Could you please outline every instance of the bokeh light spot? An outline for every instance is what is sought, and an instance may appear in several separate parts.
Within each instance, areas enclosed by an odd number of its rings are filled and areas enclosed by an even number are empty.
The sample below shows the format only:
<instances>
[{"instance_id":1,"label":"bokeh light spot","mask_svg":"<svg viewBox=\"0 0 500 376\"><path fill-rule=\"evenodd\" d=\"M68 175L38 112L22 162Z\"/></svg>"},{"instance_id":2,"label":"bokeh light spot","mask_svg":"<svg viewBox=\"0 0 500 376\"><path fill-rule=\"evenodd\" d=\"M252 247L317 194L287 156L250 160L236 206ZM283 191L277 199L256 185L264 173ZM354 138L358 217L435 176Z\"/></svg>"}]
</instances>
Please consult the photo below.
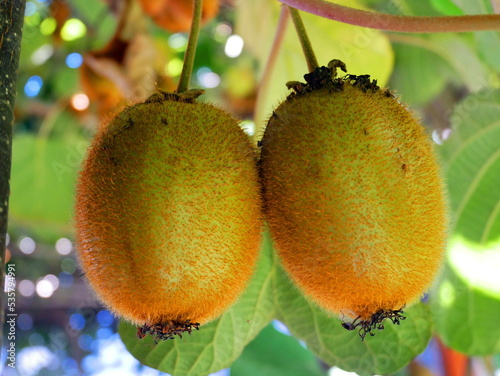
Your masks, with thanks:
<instances>
[{"instance_id":1,"label":"bokeh light spot","mask_svg":"<svg viewBox=\"0 0 500 376\"><path fill-rule=\"evenodd\" d=\"M19 247L22 253L23 252L25 254L32 254L34 251L36 247L36 243L35 242L32 238L28 237L24 237L20 240L19 245Z\"/></svg>"},{"instance_id":2,"label":"bokeh light spot","mask_svg":"<svg viewBox=\"0 0 500 376\"><path fill-rule=\"evenodd\" d=\"M36 291L39 296L43 298L49 298L54 293L54 289L52 285L48 280L43 279L39 281L38 281L36 285Z\"/></svg>"},{"instance_id":3,"label":"bokeh light spot","mask_svg":"<svg viewBox=\"0 0 500 376\"><path fill-rule=\"evenodd\" d=\"M49 282L52 286L54 291L58 289L59 287L59 281L58 277L52 274L45 275L44 280L50 281Z\"/></svg>"},{"instance_id":4,"label":"bokeh light spot","mask_svg":"<svg viewBox=\"0 0 500 376\"><path fill-rule=\"evenodd\" d=\"M19 375L39 375L42 369L52 367L53 363L58 364L58 359L52 351L48 347L44 346L33 346L31 347L26 347L22 349L18 352L16 368L18 368Z\"/></svg>"},{"instance_id":5,"label":"bokeh light spot","mask_svg":"<svg viewBox=\"0 0 500 376\"><path fill-rule=\"evenodd\" d=\"M72 286L74 281L74 279L73 275L63 272L58 275L60 283L60 287L64 288L68 288Z\"/></svg>"},{"instance_id":6,"label":"bokeh light spot","mask_svg":"<svg viewBox=\"0 0 500 376\"><path fill-rule=\"evenodd\" d=\"M44 44L35 50L32 54L30 59L33 64L36 65L41 65L45 63L53 54L54 53L54 49L52 45L50 44Z\"/></svg>"},{"instance_id":7,"label":"bokeh light spot","mask_svg":"<svg viewBox=\"0 0 500 376\"><path fill-rule=\"evenodd\" d=\"M81 54L79 53L73 52L75 53L70 53L66 58L66 65L70 68L75 69L79 67L80 67L83 62L83 58Z\"/></svg>"},{"instance_id":8,"label":"bokeh light spot","mask_svg":"<svg viewBox=\"0 0 500 376\"><path fill-rule=\"evenodd\" d=\"M64 258L61 263L61 268L65 273L72 274L76 271L77 267L77 265L74 259L67 257L68 258Z\"/></svg>"},{"instance_id":9,"label":"bokeh light spot","mask_svg":"<svg viewBox=\"0 0 500 376\"><path fill-rule=\"evenodd\" d=\"M75 93L71 98L71 104L73 108L79 111L83 111L85 110L89 107L90 101L87 95L83 93Z\"/></svg>"},{"instance_id":10,"label":"bokeh light spot","mask_svg":"<svg viewBox=\"0 0 500 376\"><path fill-rule=\"evenodd\" d=\"M26 1L25 12L25 16L28 17L29 17L35 14L37 10L36 4L30 1L28 1L27 3Z\"/></svg>"},{"instance_id":11,"label":"bokeh light spot","mask_svg":"<svg viewBox=\"0 0 500 376\"><path fill-rule=\"evenodd\" d=\"M25 280L21 280L18 285L18 290L21 295L26 297L30 297L34 295L35 291L35 285L33 281L26 279Z\"/></svg>"},{"instance_id":12,"label":"bokeh light spot","mask_svg":"<svg viewBox=\"0 0 500 376\"><path fill-rule=\"evenodd\" d=\"M87 334L83 334L78 337L78 344L81 349L85 351L91 351L92 349L93 337Z\"/></svg>"},{"instance_id":13,"label":"bokeh light spot","mask_svg":"<svg viewBox=\"0 0 500 376\"><path fill-rule=\"evenodd\" d=\"M81 314L77 313L75 313L71 315L69 321L69 325L75 330L81 330L85 327L86 321L85 323L85 319Z\"/></svg>"},{"instance_id":14,"label":"bokeh light spot","mask_svg":"<svg viewBox=\"0 0 500 376\"><path fill-rule=\"evenodd\" d=\"M31 315L22 313L18 317L18 325L21 330L25 330L26 331L32 329L33 325L33 319Z\"/></svg>"},{"instance_id":15,"label":"bokeh light spot","mask_svg":"<svg viewBox=\"0 0 500 376\"><path fill-rule=\"evenodd\" d=\"M40 27L40 31L42 35L51 35L56 29L57 25L57 21L53 18L46 18L41 22Z\"/></svg>"},{"instance_id":16,"label":"bokeh light spot","mask_svg":"<svg viewBox=\"0 0 500 376\"><path fill-rule=\"evenodd\" d=\"M226 43L225 48L225 54L229 57L233 58L238 57L241 53L243 49L244 43L243 38L238 35L234 34L229 37Z\"/></svg>"},{"instance_id":17,"label":"bokeh light spot","mask_svg":"<svg viewBox=\"0 0 500 376\"><path fill-rule=\"evenodd\" d=\"M170 36L168 40L168 43L171 48L178 52L184 52L186 49L188 39L186 35L181 33L175 33Z\"/></svg>"},{"instance_id":18,"label":"bokeh light spot","mask_svg":"<svg viewBox=\"0 0 500 376\"><path fill-rule=\"evenodd\" d=\"M24 91L27 96L30 97L34 97L39 94L40 91L43 85L43 81L41 77L39 76L33 76L29 78L24 87Z\"/></svg>"},{"instance_id":19,"label":"bokeh light spot","mask_svg":"<svg viewBox=\"0 0 500 376\"><path fill-rule=\"evenodd\" d=\"M113 333L113 332L110 328L106 327L102 327L98 329L96 333L96 337L99 339L108 339Z\"/></svg>"},{"instance_id":20,"label":"bokeh light spot","mask_svg":"<svg viewBox=\"0 0 500 376\"><path fill-rule=\"evenodd\" d=\"M97 367L100 363L98 357L94 355L88 355L83 358L81 365L83 369L86 373L90 373L97 368Z\"/></svg>"},{"instance_id":21,"label":"bokeh light spot","mask_svg":"<svg viewBox=\"0 0 500 376\"><path fill-rule=\"evenodd\" d=\"M69 374L78 374L78 363L75 359L71 358L66 358L61 362L61 366L64 371Z\"/></svg>"},{"instance_id":22,"label":"bokeh light spot","mask_svg":"<svg viewBox=\"0 0 500 376\"><path fill-rule=\"evenodd\" d=\"M67 255L71 252L73 248L72 244L70 240L65 238L61 238L56 241L55 247L57 252L62 255Z\"/></svg>"},{"instance_id":23,"label":"bokeh light spot","mask_svg":"<svg viewBox=\"0 0 500 376\"><path fill-rule=\"evenodd\" d=\"M97 315L97 320L100 325L105 327L109 326L113 323L114 319L113 315L108 311L106 310L101 310Z\"/></svg>"},{"instance_id":24,"label":"bokeh light spot","mask_svg":"<svg viewBox=\"0 0 500 376\"><path fill-rule=\"evenodd\" d=\"M61 38L66 41L71 41L85 36L87 29L84 23L80 20L75 18L70 18L72 19L67 20L63 26L61 30Z\"/></svg>"},{"instance_id":25,"label":"bokeh light spot","mask_svg":"<svg viewBox=\"0 0 500 376\"><path fill-rule=\"evenodd\" d=\"M230 36L232 32L232 28L231 25L225 22L222 22L217 25L213 31L212 37L213 35L214 40L220 43L226 40L228 36Z\"/></svg>"},{"instance_id":26,"label":"bokeh light spot","mask_svg":"<svg viewBox=\"0 0 500 376\"><path fill-rule=\"evenodd\" d=\"M213 72L208 72L200 75L199 80L200 83L203 87L208 88L214 88L218 86L219 86L221 80L219 75Z\"/></svg>"},{"instance_id":27,"label":"bokeh light spot","mask_svg":"<svg viewBox=\"0 0 500 376\"><path fill-rule=\"evenodd\" d=\"M183 63L184 62L180 59L178 58L174 58L168 62L166 69L167 73L172 77L176 77L180 75L182 71Z\"/></svg>"}]
</instances>

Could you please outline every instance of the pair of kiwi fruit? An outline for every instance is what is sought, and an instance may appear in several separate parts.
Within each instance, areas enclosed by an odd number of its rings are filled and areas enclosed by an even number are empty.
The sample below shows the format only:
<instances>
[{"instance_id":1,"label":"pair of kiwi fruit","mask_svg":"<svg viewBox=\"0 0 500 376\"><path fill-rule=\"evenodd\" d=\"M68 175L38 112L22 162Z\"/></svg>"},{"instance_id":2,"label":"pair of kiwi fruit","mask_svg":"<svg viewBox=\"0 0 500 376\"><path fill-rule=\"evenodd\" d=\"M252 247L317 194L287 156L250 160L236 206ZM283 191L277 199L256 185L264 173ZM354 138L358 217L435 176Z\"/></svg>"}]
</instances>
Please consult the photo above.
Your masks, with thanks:
<instances>
[{"instance_id":1,"label":"pair of kiwi fruit","mask_svg":"<svg viewBox=\"0 0 500 376\"><path fill-rule=\"evenodd\" d=\"M137 325L140 339L149 333L159 339L170 339L219 317L238 299L251 278L259 253L263 220L267 221L281 261L291 279L309 299L327 311L347 320L341 324L348 330L358 329L362 338L387 319L400 323L403 307L417 301L433 281L440 268L446 235L446 209L444 189L431 143L423 127L407 107L366 75L337 77L337 68L345 69L343 62L336 60L304 76L306 83L294 82L286 84L294 91L273 111L257 151L232 116L212 105L198 102L199 91L156 94L144 102L127 108L99 130L92 143L78 179L76 198L77 248L81 265L90 284L104 304L117 315Z\"/></svg>"}]
</instances>

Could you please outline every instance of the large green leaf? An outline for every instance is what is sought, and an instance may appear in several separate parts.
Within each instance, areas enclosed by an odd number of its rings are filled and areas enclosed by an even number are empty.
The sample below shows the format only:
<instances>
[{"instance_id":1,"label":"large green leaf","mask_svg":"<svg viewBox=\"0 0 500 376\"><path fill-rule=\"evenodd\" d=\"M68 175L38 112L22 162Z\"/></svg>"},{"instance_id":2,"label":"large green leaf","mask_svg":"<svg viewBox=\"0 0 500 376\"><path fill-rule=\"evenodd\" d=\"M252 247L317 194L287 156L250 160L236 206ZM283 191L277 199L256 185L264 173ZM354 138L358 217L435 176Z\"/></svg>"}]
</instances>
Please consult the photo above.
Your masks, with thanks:
<instances>
[{"instance_id":1,"label":"large green leaf","mask_svg":"<svg viewBox=\"0 0 500 376\"><path fill-rule=\"evenodd\" d=\"M398 42L397 49L397 55L395 76L393 80L397 89L402 88L404 94L406 94L410 101L416 104L424 104L426 100L430 100L436 93L436 87L441 87L444 80L460 86L465 86L470 92L477 92L483 88L488 87L492 72L490 67L478 56L476 44L468 34L431 34L426 36L400 35L394 37L394 41ZM412 89L417 93L411 94ZM420 101L414 101L415 97Z\"/></svg>"},{"instance_id":2,"label":"large green leaf","mask_svg":"<svg viewBox=\"0 0 500 376\"><path fill-rule=\"evenodd\" d=\"M15 136L13 143L13 158L11 180L11 191L9 213L11 230L26 228L40 239L48 241L53 241L62 236L68 236L71 232L73 212L74 188L77 172L88 144L87 140L76 134L60 138L45 138L27 134Z\"/></svg>"},{"instance_id":3,"label":"large green leaf","mask_svg":"<svg viewBox=\"0 0 500 376\"><path fill-rule=\"evenodd\" d=\"M450 70L450 66L438 55L434 52L428 49L408 44L396 44L394 48L396 56L396 61L395 68L391 77L391 87L397 88L397 92L400 94L403 101L411 106L419 106L424 105L437 96L443 89L447 83L448 76L445 72ZM421 40L425 43L423 37Z\"/></svg>"},{"instance_id":4,"label":"large green leaf","mask_svg":"<svg viewBox=\"0 0 500 376\"><path fill-rule=\"evenodd\" d=\"M327 372L321 369L318 359L309 351L300 344L298 340L291 336L283 334L274 329L273 325L269 325L248 345L240 358L235 362L231 368L231 376L252 376L256 375L263 376L326 376Z\"/></svg>"},{"instance_id":5,"label":"large green leaf","mask_svg":"<svg viewBox=\"0 0 500 376\"><path fill-rule=\"evenodd\" d=\"M454 109L451 118L453 129L450 137L439 149L443 162L449 192L450 204L454 222L454 235L461 235L471 241L481 244L497 240L500 236L500 215L498 207L500 200L500 149L500 91L490 89L470 96Z\"/></svg>"},{"instance_id":6,"label":"large green leaf","mask_svg":"<svg viewBox=\"0 0 500 376\"><path fill-rule=\"evenodd\" d=\"M498 62L500 61L500 36L498 32L492 31L473 32L472 37L477 47L477 55L481 57L484 62L497 71L499 71L500 69ZM474 1L466 0L452 0L459 7L463 14L471 15L478 14L493 14L492 1L488 0L478 0Z\"/></svg>"},{"instance_id":7,"label":"large green leaf","mask_svg":"<svg viewBox=\"0 0 500 376\"><path fill-rule=\"evenodd\" d=\"M447 345L461 352L479 355L492 354L500 351L500 326L496 325L500 316L500 240L500 181L500 91L489 89L470 96L454 109L452 116L453 130L450 137L440 148L449 193L451 214L454 223L448 249L448 264L444 271L441 282L436 288L432 300L432 311L438 332Z\"/></svg>"},{"instance_id":8,"label":"large green leaf","mask_svg":"<svg viewBox=\"0 0 500 376\"><path fill-rule=\"evenodd\" d=\"M462 15L463 11L451 0L431 0L431 3L434 8L444 15Z\"/></svg>"},{"instance_id":9,"label":"large green leaf","mask_svg":"<svg viewBox=\"0 0 500 376\"><path fill-rule=\"evenodd\" d=\"M246 345L269 323L273 316L274 310L272 283L275 273L275 265L269 236L265 235L263 249L258 268L250 284L244 294L232 308L217 320L201 327L191 335L185 335L182 339L168 340L155 345L150 336L144 340L137 340L136 335L136 328L132 325L121 322L119 329L120 335L127 348L141 363L176 376L203 376L229 367L241 354Z\"/></svg>"},{"instance_id":10,"label":"large green leaf","mask_svg":"<svg viewBox=\"0 0 500 376\"><path fill-rule=\"evenodd\" d=\"M287 276L282 271L276 285L277 317L286 324L293 335L305 342L309 349L328 364L337 366L347 371L352 371L362 375L385 374L396 371L408 363L417 355L423 351L431 338L431 322L427 307L420 303L413 306L405 311L406 320L402 321L400 326L385 323L385 329L376 333L374 337L367 336L362 342L356 331L348 331L343 328L339 319L328 315L312 303L307 301L298 290L291 285Z\"/></svg>"}]
</instances>

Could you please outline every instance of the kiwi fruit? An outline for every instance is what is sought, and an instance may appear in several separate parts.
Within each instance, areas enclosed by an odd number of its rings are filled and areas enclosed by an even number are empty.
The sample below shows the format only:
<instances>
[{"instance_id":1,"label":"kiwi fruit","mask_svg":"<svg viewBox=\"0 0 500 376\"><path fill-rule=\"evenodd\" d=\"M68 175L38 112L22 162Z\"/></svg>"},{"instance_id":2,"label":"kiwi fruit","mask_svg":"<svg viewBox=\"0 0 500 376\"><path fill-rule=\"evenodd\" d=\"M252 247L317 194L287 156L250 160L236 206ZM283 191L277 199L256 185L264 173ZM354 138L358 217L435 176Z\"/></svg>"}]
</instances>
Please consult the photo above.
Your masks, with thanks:
<instances>
[{"instance_id":1,"label":"kiwi fruit","mask_svg":"<svg viewBox=\"0 0 500 376\"><path fill-rule=\"evenodd\" d=\"M348 330L358 329L362 339L375 328L382 329L386 318L397 324L404 318L402 309L419 300L435 279L442 263L447 232L447 216L445 190L432 144L424 128L411 111L387 89L382 89L367 75L337 77L337 67L346 71L345 64L335 59L330 64L304 76L306 83L291 82L286 85L295 91L272 113L261 141L261 170L265 212L273 239L283 265L292 280L307 297L328 312L347 320L342 325Z\"/></svg>"},{"instance_id":2,"label":"kiwi fruit","mask_svg":"<svg viewBox=\"0 0 500 376\"><path fill-rule=\"evenodd\" d=\"M252 275L260 247L262 216L261 192L256 163L256 152L235 118L213 105L197 102L198 91L190 91L183 94L163 93L155 94L143 103L136 104L124 110L98 131L92 142L78 178L76 193L76 235L79 260L88 282L105 305L117 315L139 326L138 335L141 339L149 333L161 339L168 339L213 320L226 311L243 292Z\"/></svg>"}]
</instances>

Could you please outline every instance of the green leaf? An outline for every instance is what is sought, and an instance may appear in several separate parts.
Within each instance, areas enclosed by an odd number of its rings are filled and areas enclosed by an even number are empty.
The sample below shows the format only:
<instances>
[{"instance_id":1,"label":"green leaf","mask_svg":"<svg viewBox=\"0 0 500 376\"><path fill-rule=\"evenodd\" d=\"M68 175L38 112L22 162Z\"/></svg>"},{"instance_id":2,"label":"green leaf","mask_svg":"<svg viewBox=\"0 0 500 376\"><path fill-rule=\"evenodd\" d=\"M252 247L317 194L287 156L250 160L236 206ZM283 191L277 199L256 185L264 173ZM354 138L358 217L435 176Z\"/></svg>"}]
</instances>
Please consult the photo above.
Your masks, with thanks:
<instances>
[{"instance_id":1,"label":"green leaf","mask_svg":"<svg viewBox=\"0 0 500 376\"><path fill-rule=\"evenodd\" d=\"M498 239L500 235L500 215L498 207L500 200L500 191L496 188L500 187L500 153L499 149L500 129L500 91L491 89L470 96L454 109L451 118L453 129L450 137L439 149L443 161L448 187L451 209L453 213L455 235L460 234L471 241L481 244Z\"/></svg>"},{"instance_id":2,"label":"green leaf","mask_svg":"<svg viewBox=\"0 0 500 376\"><path fill-rule=\"evenodd\" d=\"M467 34L454 35L450 34L431 34L427 36L418 36L406 35L393 37L398 43L398 48L402 47L406 51L410 48L421 48L428 51L428 53L422 52L423 56L415 56L412 62L408 58L401 61L402 56L398 54L397 68L400 72L397 77L399 86L406 84L405 94L410 92L412 84L416 90L424 92L432 80L440 81L444 78L452 83L465 87L472 92L476 92L483 88L490 86L491 70L478 56L476 45ZM420 79L419 83L414 83L415 78ZM406 64L409 64L409 71L406 70ZM418 67L418 63L427 66ZM415 76L415 74L424 74L424 76Z\"/></svg>"},{"instance_id":3,"label":"green leaf","mask_svg":"<svg viewBox=\"0 0 500 376\"><path fill-rule=\"evenodd\" d=\"M497 73L500 69L498 62L500 61L500 36L498 32L490 31L480 32L474 33L478 46L478 53L481 58L490 68L495 70Z\"/></svg>"},{"instance_id":4,"label":"green leaf","mask_svg":"<svg viewBox=\"0 0 500 376\"><path fill-rule=\"evenodd\" d=\"M500 294L485 288L476 284L460 271L447 267L439 284L433 292L431 303L431 311L437 332L444 343L449 347L469 355L492 355L500 352L500 329L497 323L500 316ZM491 273L492 264L489 271L478 270L469 272L478 276L478 273ZM495 273L498 273L499 263L497 249L496 266ZM490 279L495 279L498 287L498 277ZM476 261L474 267L478 267Z\"/></svg>"},{"instance_id":5,"label":"green leaf","mask_svg":"<svg viewBox=\"0 0 500 376\"><path fill-rule=\"evenodd\" d=\"M396 62L391 81L390 86L396 88L404 102L412 106L421 106L426 104L439 94L444 88L447 83L448 74L445 73L450 70L450 66L437 54L427 49L407 44L396 44L394 47L396 55Z\"/></svg>"},{"instance_id":6,"label":"green leaf","mask_svg":"<svg viewBox=\"0 0 500 376\"><path fill-rule=\"evenodd\" d=\"M448 264L444 271L440 284L436 287L432 299L432 309L437 331L447 345L459 351L472 355L484 355L500 352L500 327L491 323L497 322L500 315L500 238L500 151L500 91L488 89L468 97L454 109L451 118L453 125L453 130L449 138L440 148L449 194L451 212L454 225L448 249Z\"/></svg>"},{"instance_id":7,"label":"green leaf","mask_svg":"<svg viewBox=\"0 0 500 376\"><path fill-rule=\"evenodd\" d=\"M500 60L500 36L498 32L490 31L473 32L472 36L475 41L474 45L476 49L475 54L480 56L484 63L488 64L490 68L494 69L498 72L500 69L498 63ZM493 14L492 3L490 0L478 0L474 1L466 0L453 0L461 13L469 15L484 14ZM445 3L452 1L450 0L442 1L435 0L432 2Z\"/></svg>"},{"instance_id":8,"label":"green leaf","mask_svg":"<svg viewBox=\"0 0 500 376\"><path fill-rule=\"evenodd\" d=\"M464 36L460 36L449 34L432 34L426 40L426 46L445 60L454 71L452 77L456 80L461 80L468 90L473 92L477 91L489 83L490 77L490 70L485 65L483 61L478 57L476 44Z\"/></svg>"},{"instance_id":9,"label":"green leaf","mask_svg":"<svg viewBox=\"0 0 500 376\"><path fill-rule=\"evenodd\" d=\"M286 324L293 335L305 342L309 349L328 364L337 366L343 370L355 372L361 375L385 374L393 372L404 366L425 349L431 337L431 323L427 307L420 303L404 310L406 318L399 326L384 322L386 328L372 337L368 335L362 343L357 331L347 331L341 325L341 321L336 317L331 317L307 300L292 285L283 271L277 285L277 308L278 318Z\"/></svg>"},{"instance_id":10,"label":"green leaf","mask_svg":"<svg viewBox=\"0 0 500 376\"><path fill-rule=\"evenodd\" d=\"M26 227L42 240L51 241L55 240L62 236L69 236L72 232L71 226L73 213L74 187L77 173L88 143L82 136L74 135L63 138L52 138L46 139L27 134L15 136L13 143L13 158L11 180L11 194L9 208L10 225L11 229L22 228Z\"/></svg>"},{"instance_id":11,"label":"green leaf","mask_svg":"<svg viewBox=\"0 0 500 376\"><path fill-rule=\"evenodd\" d=\"M491 4L491 0L479 0L475 1L465 0L453 0L454 3L461 9L463 13L468 15L481 14L488 14L492 13Z\"/></svg>"},{"instance_id":12,"label":"green leaf","mask_svg":"<svg viewBox=\"0 0 500 376\"><path fill-rule=\"evenodd\" d=\"M84 40L86 44L86 50L99 48L109 41L114 34L117 23L116 17L110 12L107 4L99 0L73 0L70 5L75 8L75 12L86 25L88 29L87 36Z\"/></svg>"},{"instance_id":13,"label":"green leaf","mask_svg":"<svg viewBox=\"0 0 500 376\"><path fill-rule=\"evenodd\" d=\"M444 15L462 15L463 11L451 0L431 0L431 3L434 8Z\"/></svg>"},{"instance_id":14,"label":"green leaf","mask_svg":"<svg viewBox=\"0 0 500 376\"><path fill-rule=\"evenodd\" d=\"M122 322L119 327L119 333L128 350L142 363L150 367L179 376L203 376L229 367L241 354L246 345L269 323L273 316L274 310L272 283L275 273L275 265L269 237L265 235L263 243L262 254L255 274L250 284L244 294L232 308L217 320L201 327L190 335L186 335L179 339L164 341L155 346L151 336L143 340L137 340L136 335L136 328L132 325Z\"/></svg>"},{"instance_id":15,"label":"green leaf","mask_svg":"<svg viewBox=\"0 0 500 376\"><path fill-rule=\"evenodd\" d=\"M274 329L273 325L268 325L245 349L241 357L235 362L231 368L231 376L300 376L304 375L313 376L326 376L328 373L320 368L320 364L316 357L299 343L294 337L283 334Z\"/></svg>"}]
</instances>

